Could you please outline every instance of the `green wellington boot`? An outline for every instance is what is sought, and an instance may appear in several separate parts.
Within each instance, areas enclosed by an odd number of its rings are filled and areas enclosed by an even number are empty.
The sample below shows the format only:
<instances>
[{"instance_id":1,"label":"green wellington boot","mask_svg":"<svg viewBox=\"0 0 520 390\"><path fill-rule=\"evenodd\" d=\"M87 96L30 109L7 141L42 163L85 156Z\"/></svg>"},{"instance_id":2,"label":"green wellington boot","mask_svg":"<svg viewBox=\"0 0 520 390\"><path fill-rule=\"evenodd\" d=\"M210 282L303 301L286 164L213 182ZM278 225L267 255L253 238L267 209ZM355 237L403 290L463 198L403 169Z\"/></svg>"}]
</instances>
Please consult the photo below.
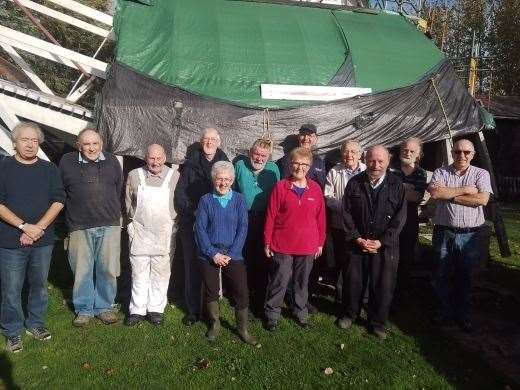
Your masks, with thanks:
<instances>
[{"instance_id":1,"label":"green wellington boot","mask_svg":"<svg viewBox=\"0 0 520 390\"><path fill-rule=\"evenodd\" d=\"M242 340L247 344L254 345L258 344L258 340L254 336L250 335L247 329L248 325L248 308L239 310L235 310L235 315L238 333Z\"/></svg>"},{"instance_id":2,"label":"green wellington boot","mask_svg":"<svg viewBox=\"0 0 520 390\"><path fill-rule=\"evenodd\" d=\"M207 312L210 322L210 326L206 335L208 341L215 341L220 331L221 325L220 327L219 312L219 305L218 301L215 301L207 303Z\"/></svg>"}]
</instances>

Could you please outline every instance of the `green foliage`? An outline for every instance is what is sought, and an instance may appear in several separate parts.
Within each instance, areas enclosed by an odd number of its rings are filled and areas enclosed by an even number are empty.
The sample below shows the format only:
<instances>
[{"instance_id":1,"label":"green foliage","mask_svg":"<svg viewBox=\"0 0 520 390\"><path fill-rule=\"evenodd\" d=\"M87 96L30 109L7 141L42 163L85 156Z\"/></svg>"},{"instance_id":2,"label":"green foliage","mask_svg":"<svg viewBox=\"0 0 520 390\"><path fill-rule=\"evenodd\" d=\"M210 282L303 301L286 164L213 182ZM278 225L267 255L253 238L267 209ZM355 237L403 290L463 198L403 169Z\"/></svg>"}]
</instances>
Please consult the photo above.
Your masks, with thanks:
<instances>
[{"instance_id":1,"label":"green foliage","mask_svg":"<svg viewBox=\"0 0 520 390\"><path fill-rule=\"evenodd\" d=\"M495 81L494 90L499 94L514 96L520 95L520 0L501 0L496 2L492 15L493 27L490 34L491 50L493 56L494 80Z\"/></svg>"}]
</instances>

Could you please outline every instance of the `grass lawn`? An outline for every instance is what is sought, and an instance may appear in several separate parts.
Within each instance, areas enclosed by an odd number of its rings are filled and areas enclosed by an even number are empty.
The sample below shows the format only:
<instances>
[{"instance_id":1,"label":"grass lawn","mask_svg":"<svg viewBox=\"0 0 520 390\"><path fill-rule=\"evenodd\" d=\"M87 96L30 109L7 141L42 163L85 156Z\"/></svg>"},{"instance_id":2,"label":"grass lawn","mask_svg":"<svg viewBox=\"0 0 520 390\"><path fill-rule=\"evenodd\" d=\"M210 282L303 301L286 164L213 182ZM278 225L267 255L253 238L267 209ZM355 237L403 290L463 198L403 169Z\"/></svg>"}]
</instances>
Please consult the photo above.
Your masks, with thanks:
<instances>
[{"instance_id":1,"label":"grass lawn","mask_svg":"<svg viewBox=\"0 0 520 390\"><path fill-rule=\"evenodd\" d=\"M431 294L425 289L418 289L412 302L398 309L391 317L390 337L383 342L367 334L363 324L357 324L348 333L334 326L335 306L328 297L319 302L320 314L312 317L313 329L303 331L290 319L283 319L279 331L272 333L265 331L259 322L252 323L251 330L260 340L261 348L245 346L233 332L234 323L233 314L226 302L222 302L223 331L218 341L210 345L204 338L206 327L200 323L190 328L181 325L182 311L172 305L167 308L165 325L157 329L146 323L133 328L124 327L121 323L107 327L94 320L84 329L73 328L71 324L73 317L69 304L71 282L67 264L59 248L55 254L50 277L50 301L48 324L54 336L49 342L39 342L24 335L24 352L14 355L0 354L0 377L7 388L144 388L322 388L409 389L503 389L509 380L489 366L484 358L462 347L430 324L429 315L433 306ZM519 207L512 204L505 215L513 257L502 262L509 267L520 266L520 222L517 218ZM332 374L326 375L324 369L332 368ZM496 259L496 247L492 246L492 254Z\"/></svg>"}]
</instances>

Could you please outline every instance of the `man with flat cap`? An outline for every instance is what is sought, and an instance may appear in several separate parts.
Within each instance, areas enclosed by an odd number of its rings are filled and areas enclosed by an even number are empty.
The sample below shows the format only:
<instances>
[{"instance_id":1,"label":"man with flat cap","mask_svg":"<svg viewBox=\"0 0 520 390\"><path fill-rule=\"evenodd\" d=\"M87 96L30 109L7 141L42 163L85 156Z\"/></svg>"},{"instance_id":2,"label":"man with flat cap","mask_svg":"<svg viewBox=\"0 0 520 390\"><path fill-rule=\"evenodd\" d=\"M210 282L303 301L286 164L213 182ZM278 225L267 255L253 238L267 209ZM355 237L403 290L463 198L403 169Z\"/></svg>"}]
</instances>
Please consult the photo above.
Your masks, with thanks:
<instances>
[{"instance_id":1,"label":"man with flat cap","mask_svg":"<svg viewBox=\"0 0 520 390\"><path fill-rule=\"evenodd\" d=\"M299 128L298 139L298 146L303 147L312 151L317 142L317 129L315 125L311 124L304 124ZM325 186L326 172L325 164L323 159L313 153L313 160L312 165L308 172L307 177L317 182L323 190L324 186ZM289 176L289 159L288 154L276 161L279 168L282 178Z\"/></svg>"}]
</instances>

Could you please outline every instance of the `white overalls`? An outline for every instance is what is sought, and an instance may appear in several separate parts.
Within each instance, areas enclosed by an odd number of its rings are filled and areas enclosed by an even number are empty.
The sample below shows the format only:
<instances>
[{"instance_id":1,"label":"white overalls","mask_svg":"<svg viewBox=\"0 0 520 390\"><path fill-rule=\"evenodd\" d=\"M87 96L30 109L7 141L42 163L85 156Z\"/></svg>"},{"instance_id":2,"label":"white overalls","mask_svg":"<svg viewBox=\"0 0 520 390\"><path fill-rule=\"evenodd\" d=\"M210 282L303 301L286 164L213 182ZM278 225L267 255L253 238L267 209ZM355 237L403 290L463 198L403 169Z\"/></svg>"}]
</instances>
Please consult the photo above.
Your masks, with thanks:
<instances>
[{"instance_id":1,"label":"white overalls","mask_svg":"<svg viewBox=\"0 0 520 390\"><path fill-rule=\"evenodd\" d=\"M132 221L128 226L128 232L130 240L130 260L132 268L132 294L129 309L130 314L146 315L147 312L163 313L167 302L167 294L171 270L170 250L172 233L174 222L171 217L170 208L170 191L169 184L174 170L164 167L169 170L161 186L155 187L146 185L144 168L138 169L139 181L135 214Z\"/></svg>"}]
</instances>

